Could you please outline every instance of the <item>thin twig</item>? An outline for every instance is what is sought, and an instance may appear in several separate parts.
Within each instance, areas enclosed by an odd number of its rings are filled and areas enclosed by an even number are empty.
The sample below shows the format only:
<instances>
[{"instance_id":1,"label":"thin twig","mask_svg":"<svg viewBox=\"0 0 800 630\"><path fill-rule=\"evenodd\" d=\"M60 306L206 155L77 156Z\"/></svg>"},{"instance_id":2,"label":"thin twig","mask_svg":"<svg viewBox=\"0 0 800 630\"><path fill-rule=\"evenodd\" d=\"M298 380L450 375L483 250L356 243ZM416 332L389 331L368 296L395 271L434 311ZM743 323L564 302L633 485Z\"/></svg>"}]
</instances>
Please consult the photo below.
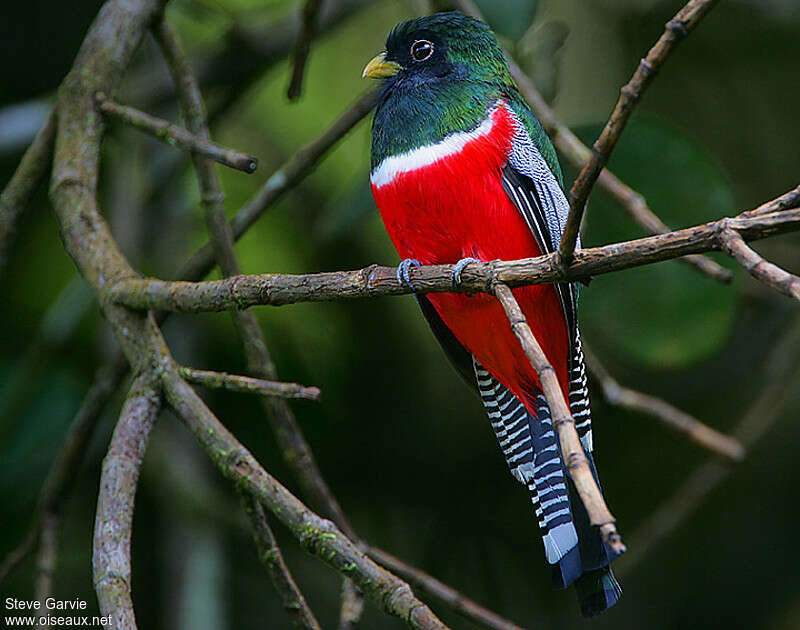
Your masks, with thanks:
<instances>
[{"instance_id":1,"label":"thin twig","mask_svg":"<svg viewBox=\"0 0 800 630\"><path fill-rule=\"evenodd\" d=\"M225 147L193 134L183 128L168 121L151 115L129 106L122 105L111 100L103 93L99 93L95 96L98 108L104 114L112 116L133 127L151 135L170 145L175 145L186 151L198 153L228 167L248 173L253 173L257 168L258 162L256 158L235 150Z\"/></svg>"},{"instance_id":2,"label":"thin twig","mask_svg":"<svg viewBox=\"0 0 800 630\"><path fill-rule=\"evenodd\" d=\"M352 581L346 578L342 583L341 601L339 619L337 630L354 630L357 626L363 613L364 607L364 595Z\"/></svg>"},{"instance_id":3,"label":"thin twig","mask_svg":"<svg viewBox=\"0 0 800 630\"><path fill-rule=\"evenodd\" d=\"M587 366L590 372L600 383L604 397L609 404L631 410L651 416L678 433L685 436L692 442L733 462L741 462L745 455L744 449L738 441L716 430L660 398L622 386L616 380L588 347L584 342L583 348Z\"/></svg>"},{"instance_id":4,"label":"thin twig","mask_svg":"<svg viewBox=\"0 0 800 630\"><path fill-rule=\"evenodd\" d=\"M254 540L256 544L261 562L266 566L284 608L288 614L292 627L299 629L319 630L320 627L286 565L262 506L252 495L242 492L241 497L244 510L249 519Z\"/></svg>"},{"instance_id":5,"label":"thin twig","mask_svg":"<svg viewBox=\"0 0 800 630\"><path fill-rule=\"evenodd\" d=\"M199 370L181 366L180 371L182 377L192 383L210 388L223 389L243 393L248 393L285 398L304 399L308 400L319 401L321 394L319 388L300 385L295 383L272 381L222 372Z\"/></svg>"},{"instance_id":6,"label":"thin twig","mask_svg":"<svg viewBox=\"0 0 800 630\"><path fill-rule=\"evenodd\" d=\"M479 626L493 630L522 630L521 627L478 604L462 593L417 568L406 563L390 553L375 547L369 547L366 552L375 560L423 592L438 599L449 606L456 613L474 622Z\"/></svg>"},{"instance_id":7,"label":"thin twig","mask_svg":"<svg viewBox=\"0 0 800 630\"><path fill-rule=\"evenodd\" d=\"M199 155L193 155L207 225L217 261L224 275L229 276L241 273L233 246L233 237L225 214L224 197L213 162ZM187 57L177 36L164 19L155 26L155 33L176 85L184 117L190 130L204 140L209 136L204 102ZM262 561L266 564L292 624L304 624L296 627L319 628L316 620L292 576L265 518L258 518L258 512L250 511L250 518L260 545L269 543L269 555L260 554ZM258 361L269 360L264 338L252 312L240 311L232 315L244 347L249 369L258 375ZM272 408L272 398L262 398L268 410Z\"/></svg>"},{"instance_id":8,"label":"thin twig","mask_svg":"<svg viewBox=\"0 0 800 630\"><path fill-rule=\"evenodd\" d=\"M262 398L261 401L280 445L283 457L317 508L334 519L349 536L355 539L355 532L321 474L311 450L287 402L273 398ZM208 226L215 257L224 276L234 276L242 273L234 249L234 239L231 227L226 218L223 195L213 165L206 160L196 158L195 163ZM190 129L202 137L209 136L203 100L187 59L174 33L162 22L158 29L158 36L174 77ZM266 378L277 379L277 372L266 345L266 340L252 312L240 311L232 314L242 342L249 371ZM279 561L269 567L271 574L281 569L287 574L273 579L281 591L295 591L288 599L293 605L286 608L292 620L314 620L314 616L294 582L270 531L272 542L272 554L277 556ZM268 523L264 520L258 524L261 529L269 530ZM297 606L305 609L298 612Z\"/></svg>"},{"instance_id":9,"label":"thin twig","mask_svg":"<svg viewBox=\"0 0 800 630\"><path fill-rule=\"evenodd\" d=\"M284 400L269 397L262 400L285 459L318 509L334 520L350 536L355 538L354 532L335 498L321 475L312 452L289 407ZM233 237L225 217L222 193L212 165L198 163L198 177L207 215L207 221L218 260L224 275L234 275L239 273L239 266L233 247ZM194 133L207 134L202 98L188 62L175 36L163 21L159 28L160 38L179 88L187 118ZM249 370L263 379L277 380L277 372L266 345L263 334L252 313L239 313L235 320L244 348Z\"/></svg>"},{"instance_id":10,"label":"thin twig","mask_svg":"<svg viewBox=\"0 0 800 630\"><path fill-rule=\"evenodd\" d=\"M46 600L52 596L54 575L58 557L58 534L61 518L60 514L47 513L43 515L36 564L35 597L39 604L41 610L47 610ZM49 615L38 617L37 630L47 630L51 627Z\"/></svg>"},{"instance_id":11,"label":"thin twig","mask_svg":"<svg viewBox=\"0 0 800 630\"><path fill-rule=\"evenodd\" d=\"M202 89L212 89L223 96L224 101L229 102L228 97L232 94L241 94L268 71L291 54L301 26L296 14L290 13L284 17L264 25L253 26L245 21L235 21L211 52L197 63L197 74ZM368 5L374 0L325 0L316 25L316 39L329 34ZM142 102L158 105L170 99L174 93L174 85L157 72L145 71L133 79L138 80L133 91Z\"/></svg>"},{"instance_id":12,"label":"thin twig","mask_svg":"<svg viewBox=\"0 0 800 630\"><path fill-rule=\"evenodd\" d=\"M370 599L388 613L404 620L413 628L442 630L446 628L422 601L417 599L408 585L376 564L356 547L333 523L316 515L262 468L249 452L219 421L192 389L182 380L174 367L163 365L162 381L167 400L198 440L223 475L241 489L256 498L285 525L305 549L354 581Z\"/></svg>"},{"instance_id":13,"label":"thin twig","mask_svg":"<svg viewBox=\"0 0 800 630\"><path fill-rule=\"evenodd\" d=\"M11 178L0 195L0 270L4 267L11 242L16 232L16 228L19 218L39 185L43 181L51 162L56 133L56 112L54 108L28 148Z\"/></svg>"},{"instance_id":14,"label":"thin twig","mask_svg":"<svg viewBox=\"0 0 800 630\"><path fill-rule=\"evenodd\" d=\"M566 268L572 259L588 195L606 164L631 114L644 92L671 52L715 5L718 0L690 0L667 24L663 34L640 63L630 81L620 89L621 94L613 111L600 136L593 146L591 156L578 175L570 192L570 211L559 248L559 267Z\"/></svg>"},{"instance_id":15,"label":"thin twig","mask_svg":"<svg viewBox=\"0 0 800 630\"><path fill-rule=\"evenodd\" d=\"M762 215L789 209L800 207L800 184L797 187L772 200L760 205L756 208L742 213L744 215Z\"/></svg>"},{"instance_id":16,"label":"thin twig","mask_svg":"<svg viewBox=\"0 0 800 630\"><path fill-rule=\"evenodd\" d=\"M554 370L532 332L521 309L510 288L502 283L495 283L494 292L502 306L513 330L539 378L540 385L549 406L559 440L564 466L572 479L588 514L591 525L597 527L607 547L617 555L624 553L626 548L616 528L615 520L609 510L593 476L575 427L575 423Z\"/></svg>"},{"instance_id":17,"label":"thin twig","mask_svg":"<svg viewBox=\"0 0 800 630\"><path fill-rule=\"evenodd\" d=\"M794 275L766 260L746 244L743 238L735 231L731 229L723 229L719 235L721 245L729 255L757 280L792 299L800 300L800 277Z\"/></svg>"},{"instance_id":18,"label":"thin twig","mask_svg":"<svg viewBox=\"0 0 800 630\"><path fill-rule=\"evenodd\" d=\"M42 371L52 365L52 357L58 354L73 335L86 314L94 305L95 296L77 272L72 277L59 292L42 317L36 331L24 352L19 355L14 368L5 382L8 393L1 414L5 421L0 433L1 442L12 427L24 418L24 408L35 394Z\"/></svg>"},{"instance_id":19,"label":"thin twig","mask_svg":"<svg viewBox=\"0 0 800 630\"><path fill-rule=\"evenodd\" d=\"M511 60L510 65L511 73L526 100L543 125L557 149L578 169L583 168L591 156L591 152L566 125L560 122L528 76ZM597 182L629 215L638 225L651 234L664 234L672 230L650 208L644 196L629 186L607 168L603 168ZM706 256L694 254L678 259L692 266L702 273L718 281L725 283L730 282L733 276L731 272Z\"/></svg>"},{"instance_id":20,"label":"thin twig","mask_svg":"<svg viewBox=\"0 0 800 630\"><path fill-rule=\"evenodd\" d=\"M110 617L114 628L135 630L136 624L131 595L131 558L130 553L135 495L141 466L148 440L161 406L161 398L152 372L145 372L134 380L114 431L102 469L94 534L93 579L102 615Z\"/></svg>"},{"instance_id":21,"label":"thin twig","mask_svg":"<svg viewBox=\"0 0 800 630\"><path fill-rule=\"evenodd\" d=\"M506 50L509 63L509 70L521 93L540 122L558 151L577 169L582 169L591 158L592 152L567 126L562 123L529 77L511 57ZM671 230L653 211L648 205L645 197L624 182L607 167L601 171L597 184L611 195L638 225L651 234L667 233ZM692 254L678 259L715 280L725 283L730 282L733 276L731 272L706 256ZM463 12L479 19L484 19L472 0L457 0L454 4Z\"/></svg>"},{"instance_id":22,"label":"thin twig","mask_svg":"<svg viewBox=\"0 0 800 630\"><path fill-rule=\"evenodd\" d=\"M292 74L287 93L289 100L297 100L302 93L304 74L310 52L311 44L315 31L317 18L322 2L321 0L306 0L301 13L301 26L297 37L292 67Z\"/></svg>"},{"instance_id":23,"label":"thin twig","mask_svg":"<svg viewBox=\"0 0 800 630\"><path fill-rule=\"evenodd\" d=\"M47 478L40 491L36 512L28 531L20 544L5 557L0 568L0 584L17 565L31 553L39 540L45 517L55 517L59 520L63 505L73 485L89 440L93 434L102 411L113 394L119 387L127 370L127 365L122 357L117 357L97 371L94 382L87 392L71 424L62 448L49 470Z\"/></svg>"},{"instance_id":24,"label":"thin twig","mask_svg":"<svg viewBox=\"0 0 800 630\"><path fill-rule=\"evenodd\" d=\"M106 296L113 302L144 310L150 309L190 312L216 311L242 309L257 305L281 305L293 303L407 294L412 290L397 280L396 268L373 265L359 270L296 275L286 274L256 274L203 282L176 282L153 279L128 278L108 287ZM557 268L557 253L522 260L471 263L464 270L458 292L489 292L493 279L512 286L551 283L565 279L573 281L675 258L686 254L719 249L719 231L726 228L737 230L746 241L800 229L800 208L766 215L727 218L669 233L595 248L583 248L577 252L565 275ZM415 267L408 274L417 293L454 292L451 281L453 264Z\"/></svg>"},{"instance_id":25,"label":"thin twig","mask_svg":"<svg viewBox=\"0 0 800 630\"><path fill-rule=\"evenodd\" d=\"M378 92L373 90L364 93L335 120L325 132L308 144L301 148L282 166L272 174L258 192L240 209L231 221L231 228L234 240L238 240L262 214L313 170L321 159L370 112L377 102ZM213 247L208 243L195 252L178 274L179 278L187 280L199 280L206 276L215 265Z\"/></svg>"},{"instance_id":26,"label":"thin twig","mask_svg":"<svg viewBox=\"0 0 800 630\"><path fill-rule=\"evenodd\" d=\"M643 560L692 516L705 502L710 494L732 475L734 468L728 463L713 457L697 467L677 489L648 516L631 537L633 552L621 560L618 568L621 574L629 573L642 564ZM756 389L761 392L735 427L733 434L750 452L758 441L778 420L793 390L791 386L800 379L800 318L795 317L788 330L777 339L763 362L766 367L762 381Z\"/></svg>"}]
</instances>

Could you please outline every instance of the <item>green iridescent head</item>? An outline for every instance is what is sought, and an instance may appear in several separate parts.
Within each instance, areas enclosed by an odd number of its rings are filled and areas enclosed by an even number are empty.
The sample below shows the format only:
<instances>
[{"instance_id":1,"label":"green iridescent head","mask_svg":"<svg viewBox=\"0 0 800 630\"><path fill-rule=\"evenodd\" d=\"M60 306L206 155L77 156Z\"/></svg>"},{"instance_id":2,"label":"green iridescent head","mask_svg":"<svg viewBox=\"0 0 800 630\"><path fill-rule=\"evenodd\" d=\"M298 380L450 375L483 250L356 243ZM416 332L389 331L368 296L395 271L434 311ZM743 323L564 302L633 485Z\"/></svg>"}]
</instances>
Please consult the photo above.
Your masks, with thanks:
<instances>
[{"instance_id":1,"label":"green iridescent head","mask_svg":"<svg viewBox=\"0 0 800 630\"><path fill-rule=\"evenodd\" d=\"M509 73L507 61L496 37L485 23L457 12L445 12L402 22L391 31L386 42L386 50L371 60L364 69L363 76L383 80L383 87L373 122L372 149L372 168L376 167L384 158L437 142L452 133L476 128L501 98L511 107L556 176L561 176L554 150L542 128L521 97Z\"/></svg>"},{"instance_id":2,"label":"green iridescent head","mask_svg":"<svg viewBox=\"0 0 800 630\"><path fill-rule=\"evenodd\" d=\"M397 89L444 82L461 81L492 83L503 85L511 85L506 61L495 35L485 23L456 12L445 12L410 20L398 24L390 33L386 41L386 50L370 62L364 71L364 77L385 78L387 88Z\"/></svg>"},{"instance_id":3,"label":"green iridescent head","mask_svg":"<svg viewBox=\"0 0 800 630\"><path fill-rule=\"evenodd\" d=\"M383 80L383 87L373 122L372 163L373 168L387 156L399 154L424 145L437 142L449 134L474 128L481 123L498 99L517 100L518 96L509 74L506 60L495 36L486 24L457 12L445 12L402 22L391 31L386 41L386 50L370 61L364 69L363 76Z\"/></svg>"}]
</instances>

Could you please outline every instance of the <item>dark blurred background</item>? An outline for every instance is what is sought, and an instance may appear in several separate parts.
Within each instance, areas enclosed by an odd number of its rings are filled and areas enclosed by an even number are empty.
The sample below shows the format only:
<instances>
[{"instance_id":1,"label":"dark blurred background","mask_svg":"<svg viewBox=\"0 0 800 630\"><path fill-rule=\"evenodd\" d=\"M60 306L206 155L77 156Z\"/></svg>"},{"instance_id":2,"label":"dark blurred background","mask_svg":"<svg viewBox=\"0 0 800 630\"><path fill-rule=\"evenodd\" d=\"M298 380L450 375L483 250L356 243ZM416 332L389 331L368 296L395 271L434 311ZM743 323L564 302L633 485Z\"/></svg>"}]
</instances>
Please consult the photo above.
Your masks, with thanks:
<instances>
[{"instance_id":1,"label":"dark blurred background","mask_svg":"<svg viewBox=\"0 0 800 630\"><path fill-rule=\"evenodd\" d=\"M610 406L593 384L596 457L607 499L633 549L619 564L625 593L619 605L592 624L595 628L759 628L781 630L800 627L800 548L796 545L800 392L796 371L798 306L737 270L733 286L720 285L676 261L596 278L582 293L581 323L586 341L621 383L662 397L724 432L732 432L769 382L785 382L773 399L776 414L757 412L750 425L756 437L746 459L664 541L648 546L656 531L649 517L709 455L647 417ZM450 367L410 297L297 305L256 310L283 379L321 386L324 402L292 405L332 488L360 534L527 628L583 627L572 592L553 592L527 494L509 475L480 404ZM748 209L797 185L800 162L799 4L793 0L722 2L673 54L639 106L611 161L611 169L646 196L652 208L673 228L695 224ZM427 9L425 2L328 0L340 14L313 47L302 101L287 103L288 46L257 58L247 52L278 40L299 3L276 0L175 0L167 11L204 76L215 140L259 156L260 168L253 176L220 169L232 213L296 150L319 133L367 86L359 76L395 22ZM113 347L94 301L63 250L44 189L24 217L0 283L0 557L14 547L27 529L41 483L98 365ZM140 628L285 628L289 625L258 558L235 495L180 424L165 413L157 426L144 464L134 524L133 592ZM485 15L568 124L589 144L602 127L623 84L682 3L671 0L557 0L485 2ZM368 190L369 124L363 121L302 184L280 201L237 246L245 272L308 272L397 263ZM193 171L184 156L139 133L112 123L105 147L101 194L115 237L142 272L169 278L205 236ZM39 126L99 4L97 0L56 3L33 0L0 8L0 182L5 182ZM56 598L83 598L96 609L91 577L91 540L100 465L121 400L108 406L66 507L55 586ZM174 316L165 329L176 358L191 366L243 373L242 352L228 315ZM256 400L242 394L203 392L220 417L280 481L297 492ZM340 576L309 556L276 524L286 558L324 628L336 626ZM164 64L149 40L137 56L119 100L177 121ZM612 200L597 190L590 201L584 243L594 245L641 236L641 232ZM768 258L797 273L800 237L790 235L755 245ZM0 595L32 599L35 562L29 558L0 588ZM369 604L361 628L403 628ZM475 627L433 601L435 611L454 628ZM223 48L230 51L215 68L201 64Z\"/></svg>"}]
</instances>

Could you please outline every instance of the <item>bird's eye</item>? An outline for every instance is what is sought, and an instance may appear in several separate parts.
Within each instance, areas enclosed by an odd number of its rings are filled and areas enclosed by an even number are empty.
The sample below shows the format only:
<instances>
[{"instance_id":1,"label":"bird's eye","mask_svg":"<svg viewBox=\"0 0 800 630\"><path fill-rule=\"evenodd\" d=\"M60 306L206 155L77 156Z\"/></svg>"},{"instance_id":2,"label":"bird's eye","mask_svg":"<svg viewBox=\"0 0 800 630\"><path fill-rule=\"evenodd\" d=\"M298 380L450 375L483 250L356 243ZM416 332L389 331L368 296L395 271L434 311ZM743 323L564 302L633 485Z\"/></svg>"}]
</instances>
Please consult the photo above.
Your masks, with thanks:
<instances>
[{"instance_id":1,"label":"bird's eye","mask_svg":"<svg viewBox=\"0 0 800 630\"><path fill-rule=\"evenodd\" d=\"M434 50L432 42L425 40L417 40L411 45L410 54L414 60L420 62L426 60L433 54Z\"/></svg>"}]
</instances>

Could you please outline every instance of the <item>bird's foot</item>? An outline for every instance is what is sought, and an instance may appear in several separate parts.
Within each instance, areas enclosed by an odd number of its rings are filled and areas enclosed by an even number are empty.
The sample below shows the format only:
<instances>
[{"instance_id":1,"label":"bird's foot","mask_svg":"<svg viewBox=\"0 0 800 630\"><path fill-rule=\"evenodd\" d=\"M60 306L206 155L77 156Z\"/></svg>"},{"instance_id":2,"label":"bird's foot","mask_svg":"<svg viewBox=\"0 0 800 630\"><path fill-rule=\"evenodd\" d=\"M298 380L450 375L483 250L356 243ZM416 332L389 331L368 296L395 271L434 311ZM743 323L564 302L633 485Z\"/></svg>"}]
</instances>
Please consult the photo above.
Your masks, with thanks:
<instances>
[{"instance_id":1,"label":"bird's foot","mask_svg":"<svg viewBox=\"0 0 800 630\"><path fill-rule=\"evenodd\" d=\"M400 262L396 274L397 280L400 285L404 285L411 289L413 293L417 293L410 279L409 272L412 267L418 267L422 264L417 260L408 258Z\"/></svg>"},{"instance_id":2,"label":"bird's foot","mask_svg":"<svg viewBox=\"0 0 800 630\"><path fill-rule=\"evenodd\" d=\"M482 261L475 258L469 257L465 257L458 261L453 268L451 278L451 283L454 290L458 290L461 284L462 279L461 278L463 272L466 266L471 263L477 263Z\"/></svg>"}]
</instances>

